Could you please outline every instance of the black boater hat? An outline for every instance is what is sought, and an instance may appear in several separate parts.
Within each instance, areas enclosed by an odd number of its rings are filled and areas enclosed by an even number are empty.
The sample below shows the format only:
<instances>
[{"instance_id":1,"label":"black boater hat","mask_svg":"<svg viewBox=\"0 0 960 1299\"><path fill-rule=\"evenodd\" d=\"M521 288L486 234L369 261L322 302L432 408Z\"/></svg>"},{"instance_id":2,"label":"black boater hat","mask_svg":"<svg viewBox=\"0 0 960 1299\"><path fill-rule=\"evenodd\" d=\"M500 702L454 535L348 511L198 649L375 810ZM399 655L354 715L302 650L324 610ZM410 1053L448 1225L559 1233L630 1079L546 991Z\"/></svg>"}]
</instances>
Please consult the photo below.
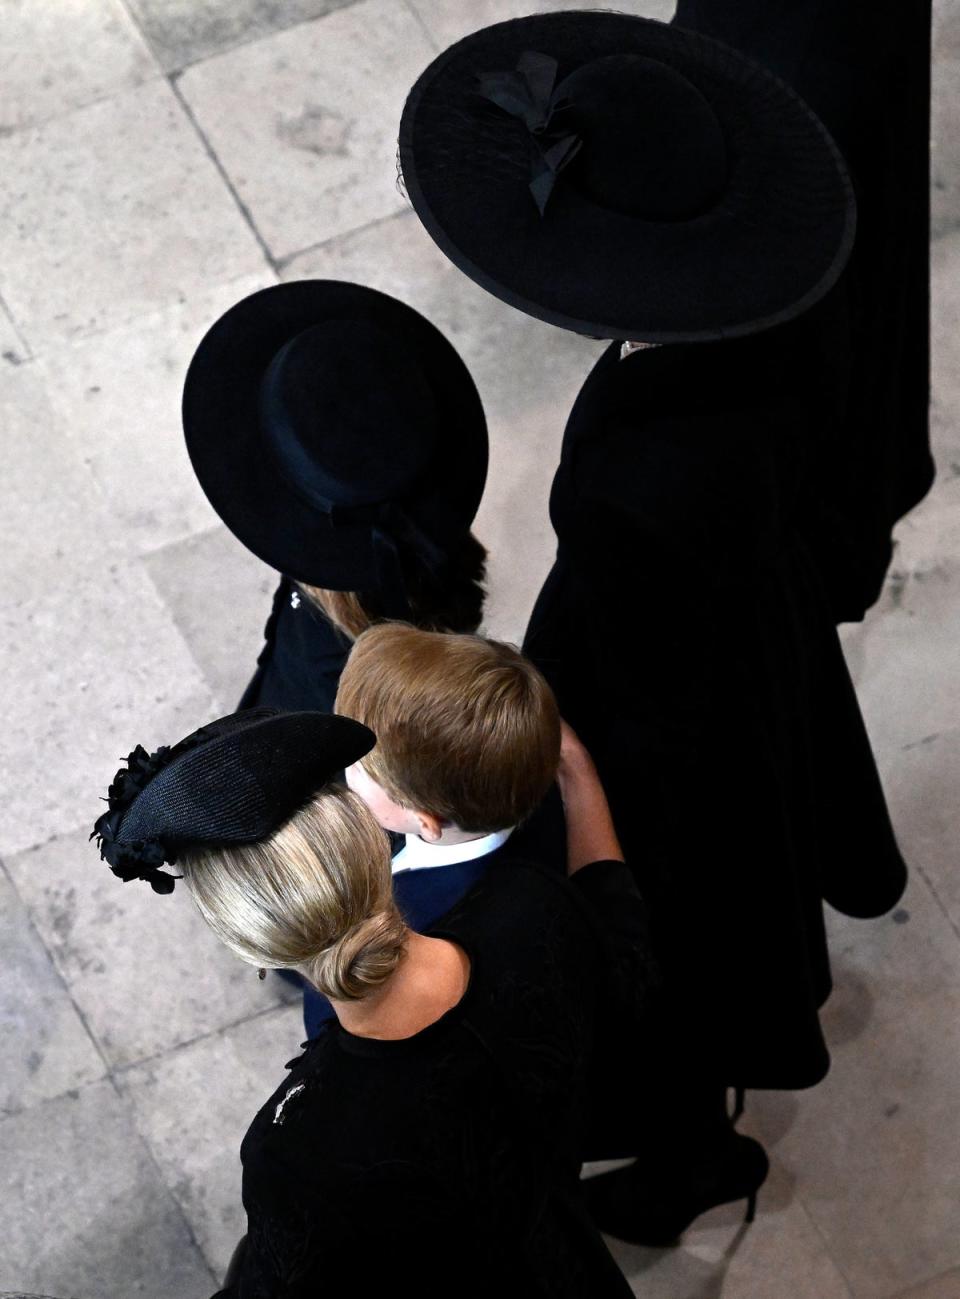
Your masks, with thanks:
<instances>
[{"instance_id":1,"label":"black boater hat","mask_svg":"<svg viewBox=\"0 0 960 1299\"><path fill-rule=\"evenodd\" d=\"M422 74L408 97L400 125L400 163L408 195L428 232L454 264L492 294L533 316L586 335L657 342L701 341L748 334L788 320L814 304L837 279L850 253L856 223L853 193L843 160L823 125L797 95L777 78L721 43L656 21L609 12L576 11L519 18L481 29L445 50Z\"/></svg>"},{"instance_id":2,"label":"black boater hat","mask_svg":"<svg viewBox=\"0 0 960 1299\"><path fill-rule=\"evenodd\" d=\"M176 877L158 869L187 849L255 842L267 837L332 779L374 747L375 737L368 728L349 718L315 712L288 712L259 708L234 713L199 729L172 747L163 747L150 755L138 745L109 785L107 810L97 819L91 838L96 836L102 857L122 880L143 879L158 893L171 893Z\"/></svg>"},{"instance_id":3,"label":"black boater hat","mask_svg":"<svg viewBox=\"0 0 960 1299\"><path fill-rule=\"evenodd\" d=\"M188 369L183 396L183 420L188 450L200 484L222 520L252 553L293 579L335 590L380 591L389 616L404 616L406 608L396 589L399 578L397 547L413 552L430 571L439 570L468 532L483 493L489 448L483 411L474 383L455 349L431 323L407 305L372 289L346 282L306 280L265 288L234 305L205 335Z\"/></svg>"}]
</instances>

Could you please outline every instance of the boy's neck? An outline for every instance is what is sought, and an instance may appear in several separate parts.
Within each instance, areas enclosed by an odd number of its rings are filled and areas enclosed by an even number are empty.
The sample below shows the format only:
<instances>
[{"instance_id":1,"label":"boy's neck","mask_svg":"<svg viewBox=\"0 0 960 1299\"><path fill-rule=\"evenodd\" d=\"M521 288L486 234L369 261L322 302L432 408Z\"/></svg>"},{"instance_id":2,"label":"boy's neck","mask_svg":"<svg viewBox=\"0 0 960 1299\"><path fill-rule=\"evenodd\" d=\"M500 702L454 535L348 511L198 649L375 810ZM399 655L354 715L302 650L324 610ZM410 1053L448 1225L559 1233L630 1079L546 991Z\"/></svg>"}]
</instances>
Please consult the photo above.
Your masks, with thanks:
<instances>
[{"instance_id":1,"label":"boy's neck","mask_svg":"<svg viewBox=\"0 0 960 1299\"><path fill-rule=\"evenodd\" d=\"M489 832L471 832L463 830L456 826L445 826L437 839L429 839L422 835L414 836L427 845L436 847L471 842L486 837Z\"/></svg>"}]
</instances>

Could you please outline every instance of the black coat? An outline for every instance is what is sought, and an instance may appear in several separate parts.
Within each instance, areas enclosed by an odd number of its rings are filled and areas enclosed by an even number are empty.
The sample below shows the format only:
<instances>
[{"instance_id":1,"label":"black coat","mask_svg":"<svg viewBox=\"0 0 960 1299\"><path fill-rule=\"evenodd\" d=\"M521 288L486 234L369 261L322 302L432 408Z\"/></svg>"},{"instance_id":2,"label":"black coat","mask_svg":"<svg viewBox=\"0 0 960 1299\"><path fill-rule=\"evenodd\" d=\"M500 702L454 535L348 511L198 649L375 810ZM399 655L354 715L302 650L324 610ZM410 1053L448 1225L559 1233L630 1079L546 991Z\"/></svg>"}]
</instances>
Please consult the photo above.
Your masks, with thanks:
<instances>
[{"instance_id":1,"label":"black coat","mask_svg":"<svg viewBox=\"0 0 960 1299\"><path fill-rule=\"evenodd\" d=\"M238 706L243 709L264 706L288 710L310 710L332 712L341 673L353 643L338 631L324 614L305 597L288 578L283 576L275 594L272 611L264 632L265 643L259 656L257 669Z\"/></svg>"},{"instance_id":2,"label":"black coat","mask_svg":"<svg viewBox=\"0 0 960 1299\"><path fill-rule=\"evenodd\" d=\"M679 0L674 23L719 39L752 57L792 85L830 129L850 167L857 195L858 225L853 256L833 295L838 300L829 329L837 407L832 437L822 443L817 475L819 520L808 520L808 539L820 559L837 620L859 619L879 595L890 558L892 525L925 495L934 479L928 428L929 370L929 186L930 0L705 0Z\"/></svg>"},{"instance_id":3,"label":"black coat","mask_svg":"<svg viewBox=\"0 0 960 1299\"><path fill-rule=\"evenodd\" d=\"M593 862L574 877L573 884L513 861L500 861L432 933L457 941L472 960L470 984L461 1002L422 1032L396 1042L354 1037L335 1023L326 1026L254 1121L242 1144L244 1204L248 1215L248 1243L236 1284L221 1292L224 1299L311 1299L320 1293L370 1299L391 1293L536 1299L599 1299L632 1293L582 1205L578 1181L592 1046L599 1007L615 965L601 938L616 931L630 953L643 940L642 909L623 863ZM623 920L632 911L641 923L635 936Z\"/></svg>"},{"instance_id":4,"label":"black coat","mask_svg":"<svg viewBox=\"0 0 960 1299\"><path fill-rule=\"evenodd\" d=\"M644 874L657 950L678 1020L703 1072L728 1085L800 1087L817 1082L829 1064L816 1013L831 989L821 899L851 915L878 916L899 899L906 877L820 575L804 536L811 465L816 468L820 389L809 381L821 335L816 323L805 319L766 334L732 342L662 347L619 359L619 343L607 350L588 378L570 415L550 504L559 555L532 617L524 647L552 682L563 711L594 753L628 857Z\"/></svg>"}]
</instances>

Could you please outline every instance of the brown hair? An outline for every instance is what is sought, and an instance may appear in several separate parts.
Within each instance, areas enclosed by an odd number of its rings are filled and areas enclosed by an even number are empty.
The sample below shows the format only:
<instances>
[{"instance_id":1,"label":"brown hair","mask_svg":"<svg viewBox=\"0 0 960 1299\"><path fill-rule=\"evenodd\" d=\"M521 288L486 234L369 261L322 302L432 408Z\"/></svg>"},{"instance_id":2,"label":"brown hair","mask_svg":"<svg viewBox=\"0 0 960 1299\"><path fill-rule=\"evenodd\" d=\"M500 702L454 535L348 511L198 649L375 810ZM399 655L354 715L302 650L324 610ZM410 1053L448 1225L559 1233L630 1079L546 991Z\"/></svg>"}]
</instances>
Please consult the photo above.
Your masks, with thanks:
<instances>
[{"instance_id":1,"label":"brown hair","mask_svg":"<svg viewBox=\"0 0 960 1299\"><path fill-rule=\"evenodd\" d=\"M401 564L412 620L419 628L460 632L474 632L480 623L485 595L484 586L487 550L470 532L455 552L439 581L418 563L401 553ZM298 583L303 594L349 639L354 639L369 627L382 620L383 614L375 594L352 591L339 591Z\"/></svg>"},{"instance_id":2,"label":"brown hair","mask_svg":"<svg viewBox=\"0 0 960 1299\"><path fill-rule=\"evenodd\" d=\"M342 673L335 710L363 722L377 734L377 746L360 761L363 768L397 803L430 813L469 832L489 832L519 823L537 807L555 777L560 747L560 721L556 700L542 675L515 647L476 636L428 632L398 623L386 623L364 632L356 641Z\"/></svg>"},{"instance_id":3,"label":"brown hair","mask_svg":"<svg viewBox=\"0 0 960 1299\"><path fill-rule=\"evenodd\" d=\"M340 786L328 787L264 841L191 852L177 860L200 913L221 940L242 960L258 967L296 969L326 996L343 1000L361 999L391 976L403 953L407 930L393 901L389 841L360 798Z\"/></svg>"}]
</instances>

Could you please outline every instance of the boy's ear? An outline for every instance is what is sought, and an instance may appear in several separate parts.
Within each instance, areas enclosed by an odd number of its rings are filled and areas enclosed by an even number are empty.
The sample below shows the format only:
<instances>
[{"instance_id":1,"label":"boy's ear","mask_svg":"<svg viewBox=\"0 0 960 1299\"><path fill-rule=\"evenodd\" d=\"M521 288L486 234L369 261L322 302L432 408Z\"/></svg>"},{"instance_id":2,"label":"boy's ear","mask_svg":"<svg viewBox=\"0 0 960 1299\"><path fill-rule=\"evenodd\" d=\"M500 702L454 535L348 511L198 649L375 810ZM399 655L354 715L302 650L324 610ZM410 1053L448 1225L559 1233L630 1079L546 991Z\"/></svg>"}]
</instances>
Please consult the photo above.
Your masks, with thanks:
<instances>
[{"instance_id":1,"label":"boy's ear","mask_svg":"<svg viewBox=\"0 0 960 1299\"><path fill-rule=\"evenodd\" d=\"M438 842L442 835L444 827L443 820L428 812L416 811L415 815L419 826L419 837L426 842L433 843Z\"/></svg>"}]
</instances>

